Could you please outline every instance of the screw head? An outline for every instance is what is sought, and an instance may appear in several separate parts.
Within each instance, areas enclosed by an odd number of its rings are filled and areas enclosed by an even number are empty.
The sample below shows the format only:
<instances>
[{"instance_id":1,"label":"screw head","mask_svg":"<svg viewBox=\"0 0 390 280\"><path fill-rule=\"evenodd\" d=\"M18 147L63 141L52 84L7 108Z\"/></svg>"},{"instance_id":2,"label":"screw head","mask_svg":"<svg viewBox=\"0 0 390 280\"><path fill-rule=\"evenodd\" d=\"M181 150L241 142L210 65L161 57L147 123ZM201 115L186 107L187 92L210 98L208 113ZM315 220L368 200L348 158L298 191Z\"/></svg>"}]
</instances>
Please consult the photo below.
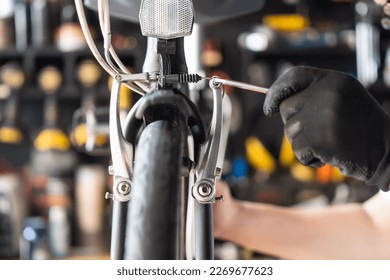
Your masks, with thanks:
<instances>
[{"instance_id":1,"label":"screw head","mask_svg":"<svg viewBox=\"0 0 390 280\"><path fill-rule=\"evenodd\" d=\"M198 187L198 191L200 196L205 197L209 196L212 192L212 186L208 185L210 184L200 184Z\"/></svg>"},{"instance_id":2,"label":"screw head","mask_svg":"<svg viewBox=\"0 0 390 280\"><path fill-rule=\"evenodd\" d=\"M126 195L130 194L131 190L131 185L127 182L123 182L125 181L121 182L120 182L117 187L118 192L122 195Z\"/></svg>"},{"instance_id":3,"label":"screw head","mask_svg":"<svg viewBox=\"0 0 390 280\"><path fill-rule=\"evenodd\" d=\"M106 192L105 197L105 199L113 199L114 196L108 192Z\"/></svg>"}]
</instances>

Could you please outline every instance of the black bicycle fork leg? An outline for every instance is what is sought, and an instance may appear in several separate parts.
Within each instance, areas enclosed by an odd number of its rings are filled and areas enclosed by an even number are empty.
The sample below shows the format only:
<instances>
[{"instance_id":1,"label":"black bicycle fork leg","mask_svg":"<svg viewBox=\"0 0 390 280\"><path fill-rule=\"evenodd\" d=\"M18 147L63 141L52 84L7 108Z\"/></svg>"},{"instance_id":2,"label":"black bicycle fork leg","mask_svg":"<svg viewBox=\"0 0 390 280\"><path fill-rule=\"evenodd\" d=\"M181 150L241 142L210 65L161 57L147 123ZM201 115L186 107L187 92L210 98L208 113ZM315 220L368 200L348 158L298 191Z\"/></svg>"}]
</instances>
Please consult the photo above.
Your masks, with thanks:
<instances>
[{"instance_id":1,"label":"black bicycle fork leg","mask_svg":"<svg viewBox=\"0 0 390 280\"><path fill-rule=\"evenodd\" d=\"M214 241L213 218L213 204L201 204L196 201L195 212L195 260L214 260Z\"/></svg>"},{"instance_id":2,"label":"black bicycle fork leg","mask_svg":"<svg viewBox=\"0 0 390 280\"><path fill-rule=\"evenodd\" d=\"M125 239L126 231L127 215L129 204L129 202L122 202L113 200L112 219L111 237L110 254L110 258L113 260L123 260L125 252Z\"/></svg>"}]
</instances>

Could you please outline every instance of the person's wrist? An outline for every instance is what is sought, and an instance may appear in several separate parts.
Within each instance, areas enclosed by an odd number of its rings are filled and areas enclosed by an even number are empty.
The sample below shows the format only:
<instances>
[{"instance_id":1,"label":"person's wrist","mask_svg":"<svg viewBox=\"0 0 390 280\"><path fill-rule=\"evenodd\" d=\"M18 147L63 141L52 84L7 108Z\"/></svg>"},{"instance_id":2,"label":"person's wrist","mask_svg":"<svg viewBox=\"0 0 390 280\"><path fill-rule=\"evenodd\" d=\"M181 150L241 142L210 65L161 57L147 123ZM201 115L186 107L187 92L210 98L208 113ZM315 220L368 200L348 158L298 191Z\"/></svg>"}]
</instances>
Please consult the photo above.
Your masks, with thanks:
<instances>
[{"instance_id":1,"label":"person's wrist","mask_svg":"<svg viewBox=\"0 0 390 280\"><path fill-rule=\"evenodd\" d=\"M375 3L379 5L385 5L387 1L385 0L374 0Z\"/></svg>"},{"instance_id":2,"label":"person's wrist","mask_svg":"<svg viewBox=\"0 0 390 280\"><path fill-rule=\"evenodd\" d=\"M214 232L214 236L217 238L225 240L230 240L230 241L234 240L234 230L236 227L237 220L240 219L239 214L241 211L242 206L242 202L238 200L233 199L229 204L229 211L227 216L224 220L222 226L219 226L217 231Z\"/></svg>"}]
</instances>

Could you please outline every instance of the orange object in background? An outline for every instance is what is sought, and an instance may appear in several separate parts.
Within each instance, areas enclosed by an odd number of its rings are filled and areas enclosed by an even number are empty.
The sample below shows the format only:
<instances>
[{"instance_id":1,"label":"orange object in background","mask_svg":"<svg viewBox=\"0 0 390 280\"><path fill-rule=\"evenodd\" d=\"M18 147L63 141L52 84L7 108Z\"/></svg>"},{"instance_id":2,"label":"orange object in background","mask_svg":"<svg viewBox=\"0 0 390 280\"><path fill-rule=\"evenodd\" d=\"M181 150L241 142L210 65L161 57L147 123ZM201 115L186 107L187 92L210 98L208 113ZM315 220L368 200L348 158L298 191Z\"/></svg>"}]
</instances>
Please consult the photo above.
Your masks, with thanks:
<instances>
[{"instance_id":1,"label":"orange object in background","mask_svg":"<svg viewBox=\"0 0 390 280\"><path fill-rule=\"evenodd\" d=\"M221 65L223 61L223 57L221 49L221 42L217 39L212 39L210 38L205 41L204 46L204 50L202 56L202 61L205 67L216 67Z\"/></svg>"},{"instance_id":2,"label":"orange object in background","mask_svg":"<svg viewBox=\"0 0 390 280\"><path fill-rule=\"evenodd\" d=\"M327 184L331 182L332 180L333 170L332 166L328 165L324 165L324 166L317 169L316 176L317 181L322 184Z\"/></svg>"}]
</instances>

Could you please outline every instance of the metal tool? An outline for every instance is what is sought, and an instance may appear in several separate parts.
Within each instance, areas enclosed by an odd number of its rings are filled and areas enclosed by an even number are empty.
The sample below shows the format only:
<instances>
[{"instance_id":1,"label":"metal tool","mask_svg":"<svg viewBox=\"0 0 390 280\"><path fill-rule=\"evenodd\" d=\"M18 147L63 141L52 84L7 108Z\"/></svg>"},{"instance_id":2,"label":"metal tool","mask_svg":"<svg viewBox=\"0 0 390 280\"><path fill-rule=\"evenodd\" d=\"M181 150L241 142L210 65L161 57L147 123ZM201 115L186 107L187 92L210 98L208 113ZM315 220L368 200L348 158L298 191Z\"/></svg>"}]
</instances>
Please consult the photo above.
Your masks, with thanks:
<instances>
[{"instance_id":1,"label":"metal tool","mask_svg":"<svg viewBox=\"0 0 390 280\"><path fill-rule=\"evenodd\" d=\"M205 79L210 79L213 84L217 86L220 85L230 86L250 91L257 92L265 94L267 94L268 90L268 88L261 87L246 83L230 80L222 79L218 77L213 77L211 78L207 78Z\"/></svg>"}]
</instances>

